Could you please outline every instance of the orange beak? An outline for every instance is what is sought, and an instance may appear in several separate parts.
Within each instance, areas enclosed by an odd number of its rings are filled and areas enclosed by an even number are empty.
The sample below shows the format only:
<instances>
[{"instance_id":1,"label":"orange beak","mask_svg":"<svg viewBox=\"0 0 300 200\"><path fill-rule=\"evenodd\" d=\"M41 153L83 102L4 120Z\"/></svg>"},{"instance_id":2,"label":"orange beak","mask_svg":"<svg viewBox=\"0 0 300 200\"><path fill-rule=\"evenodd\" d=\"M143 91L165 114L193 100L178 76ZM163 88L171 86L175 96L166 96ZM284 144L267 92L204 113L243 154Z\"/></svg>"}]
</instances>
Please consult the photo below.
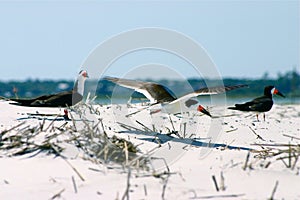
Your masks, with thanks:
<instances>
[{"instance_id":1,"label":"orange beak","mask_svg":"<svg viewBox=\"0 0 300 200\"><path fill-rule=\"evenodd\" d=\"M213 117L211 115L203 106L199 105L198 106L197 111L202 112L202 113L207 115L211 117Z\"/></svg>"},{"instance_id":2,"label":"orange beak","mask_svg":"<svg viewBox=\"0 0 300 200\"><path fill-rule=\"evenodd\" d=\"M273 93L273 94L281 96L281 97L285 97L280 91L275 88L274 92Z\"/></svg>"}]
</instances>

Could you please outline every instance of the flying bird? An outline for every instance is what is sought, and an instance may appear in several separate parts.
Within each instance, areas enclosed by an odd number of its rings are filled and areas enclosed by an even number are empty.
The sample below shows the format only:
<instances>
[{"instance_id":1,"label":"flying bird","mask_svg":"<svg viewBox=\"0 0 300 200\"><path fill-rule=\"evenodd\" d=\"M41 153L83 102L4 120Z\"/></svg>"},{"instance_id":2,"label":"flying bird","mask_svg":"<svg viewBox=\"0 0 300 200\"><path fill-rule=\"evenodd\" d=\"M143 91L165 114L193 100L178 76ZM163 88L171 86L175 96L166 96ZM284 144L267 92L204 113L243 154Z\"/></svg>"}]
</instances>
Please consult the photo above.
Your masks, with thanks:
<instances>
[{"instance_id":1,"label":"flying bird","mask_svg":"<svg viewBox=\"0 0 300 200\"><path fill-rule=\"evenodd\" d=\"M80 71L76 81L73 89L69 91L60 92L55 94L45 95L40 96L35 98L27 99L20 99L12 98L8 100L15 101L11 104L22 106L37 107L66 107L75 105L83 99L84 89L84 85L85 81L88 77L88 73L86 71L82 70L83 71Z\"/></svg>"},{"instance_id":2,"label":"flying bird","mask_svg":"<svg viewBox=\"0 0 300 200\"><path fill-rule=\"evenodd\" d=\"M235 107L229 107L228 109L243 111L249 111L256 112L257 121L259 121L258 117L258 113L263 113L263 117L265 122L265 112L267 112L271 109L273 105L273 101L272 96L274 95L278 95L282 97L285 97L282 93L273 86L266 86L264 89L264 95L260 97L256 98L251 101L241 104L235 104Z\"/></svg>"},{"instance_id":3,"label":"flying bird","mask_svg":"<svg viewBox=\"0 0 300 200\"><path fill-rule=\"evenodd\" d=\"M232 90L239 88L246 87L247 85L223 86L207 88L202 88L191 93L189 93L177 99L168 88L160 84L152 82L147 82L134 80L126 79L111 77L104 77L104 79L112 82L121 86L132 89L138 92L143 94L149 100L152 105L157 104L161 104L162 108L150 113L160 112L160 111L171 114L176 114L182 112L188 111L194 109L207 115L211 117L211 114L201 105L199 103L194 97L205 95L210 95L217 94Z\"/></svg>"}]
</instances>

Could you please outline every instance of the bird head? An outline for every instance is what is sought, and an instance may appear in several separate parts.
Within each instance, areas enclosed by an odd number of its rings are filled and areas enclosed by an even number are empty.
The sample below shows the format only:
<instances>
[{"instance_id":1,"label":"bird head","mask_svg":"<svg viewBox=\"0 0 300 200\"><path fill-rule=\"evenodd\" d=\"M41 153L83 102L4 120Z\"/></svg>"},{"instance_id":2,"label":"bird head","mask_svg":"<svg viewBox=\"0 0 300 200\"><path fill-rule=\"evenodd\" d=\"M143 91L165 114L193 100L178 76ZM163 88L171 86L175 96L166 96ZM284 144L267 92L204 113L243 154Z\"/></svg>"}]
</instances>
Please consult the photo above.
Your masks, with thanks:
<instances>
[{"instance_id":1,"label":"bird head","mask_svg":"<svg viewBox=\"0 0 300 200\"><path fill-rule=\"evenodd\" d=\"M271 94L278 95L284 98L286 97L279 91L279 90L274 87L273 88L271 91Z\"/></svg>"},{"instance_id":2,"label":"bird head","mask_svg":"<svg viewBox=\"0 0 300 200\"><path fill-rule=\"evenodd\" d=\"M66 120L70 120L70 118L68 116L68 110L66 109L64 109L64 113L63 118Z\"/></svg>"},{"instance_id":3,"label":"bird head","mask_svg":"<svg viewBox=\"0 0 300 200\"><path fill-rule=\"evenodd\" d=\"M79 78L83 78L84 79L89 78L87 71L83 70L82 69L79 73Z\"/></svg>"},{"instance_id":4,"label":"bird head","mask_svg":"<svg viewBox=\"0 0 300 200\"><path fill-rule=\"evenodd\" d=\"M75 85L73 89L73 91L75 91L83 96L84 92L84 88L85 80L89 77L87 73L87 71L83 70L82 69L79 73L79 74L75 83Z\"/></svg>"},{"instance_id":5,"label":"bird head","mask_svg":"<svg viewBox=\"0 0 300 200\"><path fill-rule=\"evenodd\" d=\"M211 117L212 117L210 113L201 105L199 104L197 108L197 111L202 112L202 113Z\"/></svg>"},{"instance_id":6,"label":"bird head","mask_svg":"<svg viewBox=\"0 0 300 200\"><path fill-rule=\"evenodd\" d=\"M264 95L267 96L274 95L278 95L282 97L285 97L279 90L274 87L276 86L269 85L271 86L266 86L264 89Z\"/></svg>"}]
</instances>

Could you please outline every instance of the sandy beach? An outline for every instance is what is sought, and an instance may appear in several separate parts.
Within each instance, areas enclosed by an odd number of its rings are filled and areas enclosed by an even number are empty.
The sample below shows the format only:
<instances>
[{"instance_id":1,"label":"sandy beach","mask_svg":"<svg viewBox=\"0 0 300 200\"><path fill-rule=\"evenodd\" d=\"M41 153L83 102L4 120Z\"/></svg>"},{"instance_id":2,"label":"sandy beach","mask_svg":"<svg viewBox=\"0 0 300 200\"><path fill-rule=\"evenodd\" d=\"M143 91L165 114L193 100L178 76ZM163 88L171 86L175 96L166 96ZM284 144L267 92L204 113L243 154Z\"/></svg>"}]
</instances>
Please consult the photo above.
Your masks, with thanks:
<instances>
[{"instance_id":1,"label":"sandy beach","mask_svg":"<svg viewBox=\"0 0 300 200\"><path fill-rule=\"evenodd\" d=\"M133 115L129 114L148 106L142 104L102 105L79 105L69 111L71 120L67 121L62 118L63 109L26 107L10 105L8 101L0 101L1 114L0 119L0 131L1 135L0 152L0 199L269 199L300 199L299 177L300 163L298 159L300 152L299 148L300 138L300 105L274 105L271 111L266 113L266 122L260 115L260 121L256 120L255 114L239 112L217 107L210 107L213 118L194 112L177 115L158 113L150 115L147 108ZM114 135L122 149L106 150L106 142L111 143ZM131 151L129 145L135 146Z\"/></svg>"}]
</instances>

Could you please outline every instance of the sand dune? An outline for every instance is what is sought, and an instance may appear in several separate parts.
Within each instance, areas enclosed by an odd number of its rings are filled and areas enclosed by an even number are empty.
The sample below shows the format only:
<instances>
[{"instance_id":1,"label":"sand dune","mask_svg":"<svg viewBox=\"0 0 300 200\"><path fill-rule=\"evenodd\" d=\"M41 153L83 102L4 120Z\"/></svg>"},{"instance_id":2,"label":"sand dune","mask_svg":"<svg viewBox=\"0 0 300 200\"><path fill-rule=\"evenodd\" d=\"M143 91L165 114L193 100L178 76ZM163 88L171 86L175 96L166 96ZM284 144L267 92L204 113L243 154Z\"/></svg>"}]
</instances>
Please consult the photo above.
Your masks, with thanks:
<instances>
[{"instance_id":1,"label":"sand dune","mask_svg":"<svg viewBox=\"0 0 300 200\"><path fill-rule=\"evenodd\" d=\"M272 197L276 199L300 199L299 182L300 161L298 162L300 137L300 105L276 105L266 115L266 121L256 121L255 114L227 110L222 107L213 107L208 109L215 117L213 119L195 112L185 113L177 116L158 113L151 115L147 109L128 117L127 115L145 107L145 105L98 105L90 106L80 105L69 111L73 120L67 122L59 115L63 115L63 109L55 108L45 108L23 107L11 105L6 101L0 101L0 130L1 134L0 153L0 199L128 199L205 199L266 199ZM113 135L117 137L117 144L119 148L105 154L105 133L111 143ZM137 145L138 152L131 152L130 145ZM107 158L110 153L115 155ZM145 164L141 163L145 159Z\"/></svg>"}]
</instances>

